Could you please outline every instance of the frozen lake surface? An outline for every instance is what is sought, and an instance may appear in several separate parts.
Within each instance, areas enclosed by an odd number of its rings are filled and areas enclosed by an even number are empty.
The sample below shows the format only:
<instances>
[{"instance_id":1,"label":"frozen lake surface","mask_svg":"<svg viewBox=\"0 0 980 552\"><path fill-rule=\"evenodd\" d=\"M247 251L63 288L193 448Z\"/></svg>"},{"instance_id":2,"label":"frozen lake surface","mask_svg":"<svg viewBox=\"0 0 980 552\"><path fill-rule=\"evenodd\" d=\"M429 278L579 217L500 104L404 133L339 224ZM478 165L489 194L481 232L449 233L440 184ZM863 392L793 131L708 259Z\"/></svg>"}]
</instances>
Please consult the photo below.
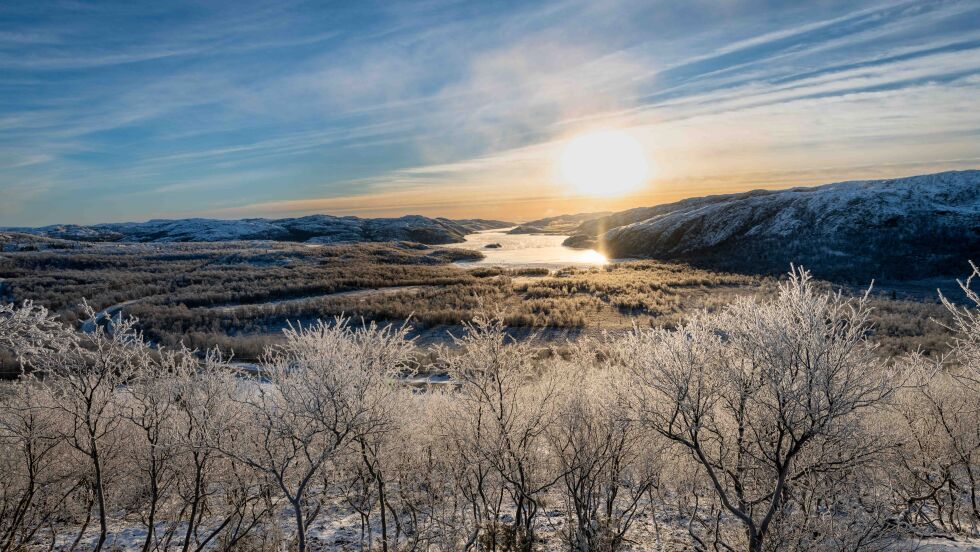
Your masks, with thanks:
<instances>
[{"instance_id":1,"label":"frozen lake surface","mask_svg":"<svg viewBox=\"0 0 980 552\"><path fill-rule=\"evenodd\" d=\"M558 268L568 266L596 266L605 264L607 260L604 256L592 249L575 249L562 246L562 242L569 236L542 234L508 234L509 228L477 232L467 235L464 243L450 245L449 247L476 250L484 254L485 258L479 261L457 263L466 266L478 266L482 265L493 266ZM490 244L500 244L495 248L486 248Z\"/></svg>"}]
</instances>

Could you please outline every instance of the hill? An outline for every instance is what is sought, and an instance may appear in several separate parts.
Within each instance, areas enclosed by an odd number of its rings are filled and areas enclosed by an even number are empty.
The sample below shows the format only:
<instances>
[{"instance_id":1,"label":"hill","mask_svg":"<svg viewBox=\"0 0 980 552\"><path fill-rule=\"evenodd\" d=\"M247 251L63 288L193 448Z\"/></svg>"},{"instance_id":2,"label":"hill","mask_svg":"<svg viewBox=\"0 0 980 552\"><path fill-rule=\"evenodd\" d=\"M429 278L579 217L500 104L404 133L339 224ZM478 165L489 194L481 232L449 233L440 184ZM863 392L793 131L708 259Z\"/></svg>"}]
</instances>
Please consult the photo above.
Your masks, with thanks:
<instances>
[{"instance_id":1,"label":"hill","mask_svg":"<svg viewBox=\"0 0 980 552\"><path fill-rule=\"evenodd\" d=\"M595 213L584 213L554 216L526 222L517 226L509 231L510 234L567 234L577 229L583 222L605 216L611 214L608 212L597 212Z\"/></svg>"},{"instance_id":2,"label":"hill","mask_svg":"<svg viewBox=\"0 0 980 552\"><path fill-rule=\"evenodd\" d=\"M963 273L968 259L980 260L980 171L968 170L883 180L854 181L776 191L759 190L743 193L693 198L670 204L629 210L583 222L565 244L578 247L598 247L609 257L638 257L677 260L705 267L742 272L775 274L785 272L791 261L811 268L817 276L844 282L865 282L871 278L910 280Z\"/></svg>"},{"instance_id":3,"label":"hill","mask_svg":"<svg viewBox=\"0 0 980 552\"><path fill-rule=\"evenodd\" d=\"M256 218L236 220L207 219L201 218L87 225L54 225L37 228L12 228L8 230L49 238L80 241L119 242L201 242L247 240L261 240L320 243L400 241L412 241L432 245L462 242L465 235L479 230L509 227L511 223L479 219L457 220L410 215L397 218L362 218L350 216L313 215L299 218L270 219Z\"/></svg>"}]
</instances>

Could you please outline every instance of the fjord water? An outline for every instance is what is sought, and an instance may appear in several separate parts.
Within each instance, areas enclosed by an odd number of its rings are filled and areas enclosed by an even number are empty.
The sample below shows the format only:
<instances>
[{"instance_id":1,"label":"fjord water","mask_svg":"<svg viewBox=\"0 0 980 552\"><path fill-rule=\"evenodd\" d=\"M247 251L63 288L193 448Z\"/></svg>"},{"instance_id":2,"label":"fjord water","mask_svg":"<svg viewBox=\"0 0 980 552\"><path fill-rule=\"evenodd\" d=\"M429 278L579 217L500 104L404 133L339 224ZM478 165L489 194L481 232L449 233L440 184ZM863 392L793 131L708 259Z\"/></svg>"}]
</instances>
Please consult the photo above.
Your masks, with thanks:
<instances>
[{"instance_id":1,"label":"fjord water","mask_svg":"<svg viewBox=\"0 0 980 552\"><path fill-rule=\"evenodd\" d=\"M450 247L481 251L485 256L483 260L458 263L465 266L484 265L557 268L567 266L598 266L606 263L606 259L594 249L575 249L563 246L562 242L569 236L563 235L537 234L508 234L509 228L476 232L466 235L464 243L454 244ZM487 248L492 244L499 244L500 247Z\"/></svg>"}]
</instances>

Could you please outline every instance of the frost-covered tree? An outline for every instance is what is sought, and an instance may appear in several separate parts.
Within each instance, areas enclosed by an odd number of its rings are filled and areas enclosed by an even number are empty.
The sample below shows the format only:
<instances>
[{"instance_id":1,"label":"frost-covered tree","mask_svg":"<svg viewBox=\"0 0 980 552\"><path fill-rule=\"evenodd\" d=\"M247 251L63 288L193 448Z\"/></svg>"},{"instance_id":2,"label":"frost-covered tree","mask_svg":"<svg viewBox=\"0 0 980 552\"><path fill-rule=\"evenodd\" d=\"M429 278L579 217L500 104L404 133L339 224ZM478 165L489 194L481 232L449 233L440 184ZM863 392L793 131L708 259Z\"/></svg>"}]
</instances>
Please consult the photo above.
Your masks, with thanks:
<instances>
[{"instance_id":1,"label":"frost-covered tree","mask_svg":"<svg viewBox=\"0 0 980 552\"><path fill-rule=\"evenodd\" d=\"M894 439L902 445L892 453L892 483L899 501L898 509L904 520L922 533L980 533L980 315L977 310L980 298L972 286L974 278L980 275L980 269L971 264L973 271L967 280L959 282L967 304L959 304L939 293L952 321L946 325L952 335L949 352L934 359L916 353L901 361L900 365L909 375L910 382L893 401Z\"/></svg>"},{"instance_id":2,"label":"frost-covered tree","mask_svg":"<svg viewBox=\"0 0 980 552\"><path fill-rule=\"evenodd\" d=\"M117 460L122 451L123 435L119 404L121 386L147 365L151 364L151 348L144 342L133 318L118 318L96 322L91 332L77 333L65 328L51 334L42 352L31 357L31 366L42 374L53 395L52 406L64 417L63 438L81 457L88 470L88 476L98 512L99 534L94 550L99 551L105 546L108 533L109 499L107 485L119 470L110 470L110 463ZM84 308L88 317L94 320L98 318L94 310L86 304Z\"/></svg>"},{"instance_id":3,"label":"frost-covered tree","mask_svg":"<svg viewBox=\"0 0 980 552\"><path fill-rule=\"evenodd\" d=\"M400 540L405 535L399 509L394 506L399 503L397 489L392 487L399 479L398 470L405 467L405 450L401 441L415 437L400 431L404 425L403 417L408 413L406 391L400 390L390 382L379 384L372 389L375 395L370 402L376 406L372 412L371 431L360 432L354 437L353 452L363 483L371 488L368 494L376 498L380 533L380 544L383 552L397 548ZM397 374L388 374L391 378Z\"/></svg>"},{"instance_id":4,"label":"frost-covered tree","mask_svg":"<svg viewBox=\"0 0 980 552\"><path fill-rule=\"evenodd\" d=\"M166 519L160 510L165 507L178 476L176 461L178 453L176 430L174 373L178 365L184 363L196 364L195 359L186 351L176 353L161 351L158 357L150 357L150 362L136 366L129 381L120 390L118 414L126 422L119 430L128 435L125 458L128 470L132 475L127 491L132 505L129 509L140 517L146 534L142 545L142 552L161 547L161 540L169 541L176 526L172 525L159 536L157 530L161 518Z\"/></svg>"},{"instance_id":5,"label":"frost-covered tree","mask_svg":"<svg viewBox=\"0 0 980 552\"><path fill-rule=\"evenodd\" d=\"M228 549L251 534L270 512L270 488L263 477L251 468L234 462L213 446L219 435L233 427L234 406L228 398L238 387L234 371L216 350L208 351L196 362L173 362L173 420L175 435L177 474L174 493L180 505L170 523L182 528L183 535L179 535L181 552L200 551L218 541ZM185 351L178 359L188 359Z\"/></svg>"},{"instance_id":6,"label":"frost-covered tree","mask_svg":"<svg viewBox=\"0 0 980 552\"><path fill-rule=\"evenodd\" d=\"M398 549L426 549L449 552L458 550L468 532L466 528L465 510L460 506L466 502L456 491L456 459L446 447L447 442L436 428L442 412L441 404L444 395L432 389L427 389L422 392L402 392L395 407L399 417L397 431L388 434L383 456L387 474L388 490L386 498L392 518L396 523L395 532L402 537Z\"/></svg>"},{"instance_id":7,"label":"frost-covered tree","mask_svg":"<svg viewBox=\"0 0 980 552\"><path fill-rule=\"evenodd\" d=\"M61 437L60 420L52 408L52 399L49 390L31 376L24 376L21 380L4 386L0 391L0 471L3 475L0 479L0 552L26 549L46 532L51 537L57 533L56 523L66 514L64 505L79 489L83 482L71 465L64 461L66 445Z\"/></svg>"},{"instance_id":8,"label":"frost-covered tree","mask_svg":"<svg viewBox=\"0 0 980 552\"><path fill-rule=\"evenodd\" d=\"M20 362L29 362L36 356L44 352L50 344L59 342L64 338L63 327L47 309L30 301L25 301L19 309L12 304L0 304L0 349L7 349L13 351Z\"/></svg>"},{"instance_id":9,"label":"frost-covered tree","mask_svg":"<svg viewBox=\"0 0 980 552\"><path fill-rule=\"evenodd\" d=\"M382 410L385 394L378 389L393 385L391 378L407 366L412 350L412 342L405 339L407 328L379 327L373 324L357 329L352 328L347 319L339 318L331 324L322 321L308 327L289 328L285 332L285 343L269 351L266 357L265 381L240 389L235 398L239 411L237 427L218 436L217 446L226 454L273 479L292 510L297 550L305 552L307 527L320 513L326 488L320 483L326 464L358 438L382 430L385 421L375 415Z\"/></svg>"},{"instance_id":10,"label":"frost-covered tree","mask_svg":"<svg viewBox=\"0 0 980 552\"><path fill-rule=\"evenodd\" d=\"M63 454L58 419L50 410L51 402L50 394L34 377L24 376L22 380L0 388L0 473L4 474L0 479L0 551L14 550L27 546L43 528L51 528L60 506L76 488L74 475L60 459ZM21 363L29 364L53 342L60 342L64 337L61 326L45 308L26 300L20 309L11 304L0 304L0 348L12 351Z\"/></svg>"},{"instance_id":11,"label":"frost-covered tree","mask_svg":"<svg viewBox=\"0 0 980 552\"><path fill-rule=\"evenodd\" d=\"M478 461L462 429L465 425L456 418L460 413L453 390L429 388L406 401L406 410L397 447L393 452L398 467L394 472L398 480L398 497L403 509L407 509L416 537L432 550L451 552L475 547L482 527L496 519L489 511L499 511L502 492L488 465Z\"/></svg>"},{"instance_id":12,"label":"frost-covered tree","mask_svg":"<svg viewBox=\"0 0 980 552\"><path fill-rule=\"evenodd\" d=\"M529 340L518 342L508 337L502 315L493 316L479 315L466 327L466 335L454 339L456 350L441 349L439 353L440 364L459 385L445 415L446 431L464 467L462 475L468 482L471 507L475 514L475 530L473 536L485 539L484 548L495 549L502 546L517 549L528 549L533 542L542 496L560 479L547 440L547 431L557 418L553 403L559 393L559 379L554 372L539 369L536 350ZM498 518L505 497L513 513L513 522L499 531ZM472 537L466 545L474 545Z\"/></svg>"},{"instance_id":13,"label":"frost-covered tree","mask_svg":"<svg viewBox=\"0 0 980 552\"><path fill-rule=\"evenodd\" d=\"M897 509L903 520L923 533L953 533L971 529L978 522L978 469L980 462L980 400L975 391L964 385L952 372L955 368L940 360L936 361L915 355L902 364L912 378L911 384L901 391L892 403L891 433L900 446L891 453L892 486L897 496Z\"/></svg>"},{"instance_id":14,"label":"frost-covered tree","mask_svg":"<svg viewBox=\"0 0 980 552\"><path fill-rule=\"evenodd\" d=\"M818 291L808 273L799 269L780 285L778 296L773 300L740 299L719 315L701 315L672 332L664 329L636 330L624 338L621 359L635 376L633 403L641 420L690 454L721 506L720 513L741 528L740 540L720 539L728 547L739 546L753 552L768 548L773 533L787 534L775 525L793 522L803 510L798 498L799 488L810 474L837 471L857 463L876 450L874 442L858 447L846 446L862 436L860 414L887 399L896 386L868 338L871 328L867 301ZM704 548L704 537L692 532L692 537Z\"/></svg>"},{"instance_id":15,"label":"frost-covered tree","mask_svg":"<svg viewBox=\"0 0 980 552\"><path fill-rule=\"evenodd\" d=\"M958 376L980 386L980 294L972 288L973 279L980 277L980 268L971 262L972 274L964 281L958 281L959 286L964 295L968 305L960 305L945 296L940 292L940 299L952 318L952 323L948 325L948 329L953 332L954 337L952 354L953 358L962 369Z\"/></svg>"},{"instance_id":16,"label":"frost-covered tree","mask_svg":"<svg viewBox=\"0 0 980 552\"><path fill-rule=\"evenodd\" d=\"M557 470L561 475L561 489L570 523L564 536L571 550L581 552L613 551L621 548L628 540L628 534L643 501L658 482L661 474L663 446L660 439L630 417L629 412L617 398L624 393L625 378L617 367L604 365L596 360L597 344L590 339L584 339L571 346L566 359L552 368L567 382L557 403L557 420L549 429L550 440L557 460Z\"/></svg>"}]
</instances>

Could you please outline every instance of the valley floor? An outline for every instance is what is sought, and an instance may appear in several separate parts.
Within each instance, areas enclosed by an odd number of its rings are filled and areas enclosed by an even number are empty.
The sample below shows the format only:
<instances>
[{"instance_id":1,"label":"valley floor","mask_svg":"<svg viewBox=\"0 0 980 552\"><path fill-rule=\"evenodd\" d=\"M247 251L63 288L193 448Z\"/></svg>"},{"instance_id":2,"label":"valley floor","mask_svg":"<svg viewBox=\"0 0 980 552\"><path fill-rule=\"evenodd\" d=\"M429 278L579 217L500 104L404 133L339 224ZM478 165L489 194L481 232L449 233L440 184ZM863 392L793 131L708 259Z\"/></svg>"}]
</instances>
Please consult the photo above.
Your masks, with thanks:
<instances>
[{"instance_id":1,"label":"valley floor","mask_svg":"<svg viewBox=\"0 0 980 552\"><path fill-rule=\"evenodd\" d=\"M256 360L290 322L308 323L344 314L360 320L401 324L409 320L422 344L446 343L480 309L502 310L515 337L535 337L549 344L639 326L675 325L697 310L717 310L739 295L772 294L775 279L710 271L684 265L652 261L613 262L602 265L553 268L520 265L454 264L448 249L401 243L311 246L267 241L175 244L82 244L76 249L8 251L0 254L0 302L35 301L58 313L63 320L91 332L93 322L81 310L82 299L103 315L138 316L144 335L156 344L172 347L180 343L199 349L218 347L243 361ZM943 350L946 330L932 321L944 317L931 280L903 290L894 286L876 291L878 337L889 352ZM5 357L0 353L0 373Z\"/></svg>"}]
</instances>

